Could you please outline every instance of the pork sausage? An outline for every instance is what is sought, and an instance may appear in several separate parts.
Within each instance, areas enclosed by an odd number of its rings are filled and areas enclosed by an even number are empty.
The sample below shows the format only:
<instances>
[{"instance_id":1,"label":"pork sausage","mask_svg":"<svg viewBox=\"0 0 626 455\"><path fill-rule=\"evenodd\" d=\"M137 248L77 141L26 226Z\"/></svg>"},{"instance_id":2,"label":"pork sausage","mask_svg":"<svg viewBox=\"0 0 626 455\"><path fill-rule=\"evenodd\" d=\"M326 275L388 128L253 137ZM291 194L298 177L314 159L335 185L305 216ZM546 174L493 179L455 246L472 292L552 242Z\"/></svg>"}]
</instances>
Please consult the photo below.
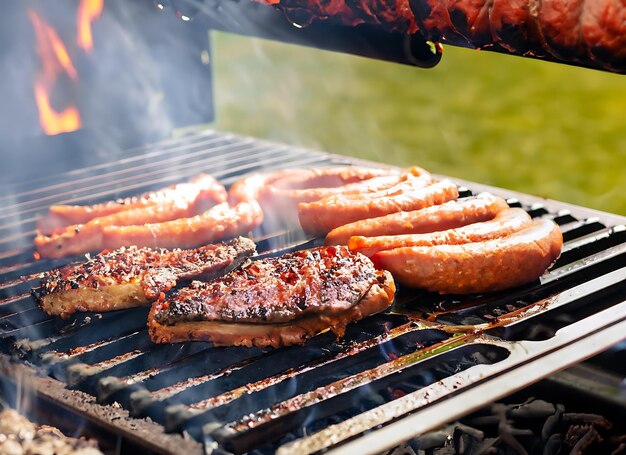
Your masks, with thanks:
<instances>
[{"instance_id":1,"label":"pork sausage","mask_svg":"<svg viewBox=\"0 0 626 455\"><path fill-rule=\"evenodd\" d=\"M562 235L558 226L550 220L542 219L534 221L531 225L504 238L458 245L446 245L406 247L378 252L371 258L378 266L390 271L396 280L406 286L420 288L445 294L483 293L510 288L528 283L540 277L544 272L559 256L562 248Z\"/></svg>"},{"instance_id":2,"label":"pork sausage","mask_svg":"<svg viewBox=\"0 0 626 455\"><path fill-rule=\"evenodd\" d=\"M531 218L525 210L518 208L509 208L499 213L492 220L471 224L458 228L430 233L382 236L374 237L352 236L348 242L349 249L354 252L359 252L369 257L380 251L404 247L443 245L454 245L488 240L505 237L528 226L531 222Z\"/></svg>"},{"instance_id":3,"label":"pork sausage","mask_svg":"<svg viewBox=\"0 0 626 455\"><path fill-rule=\"evenodd\" d=\"M56 205L49 208L49 213L38 221L38 231L46 235L61 233L69 226L84 224L96 218L132 211L125 224L135 224L150 221L141 218L147 216L154 216L158 211L161 220L178 218L185 211L189 217L191 211L203 212L202 207L208 209L210 205L214 205L226 201L227 194L225 188L212 176L205 174L200 174L189 182L170 186L163 189L136 197L131 197L87 206L81 205ZM119 224L124 217L121 216L114 221ZM157 205L159 210L153 210ZM140 209L150 209L144 212ZM108 223L112 220L104 220Z\"/></svg>"},{"instance_id":4,"label":"pork sausage","mask_svg":"<svg viewBox=\"0 0 626 455\"><path fill-rule=\"evenodd\" d=\"M416 179L405 182L390 189L386 195L372 198L365 195L359 198L353 198L338 196L325 199L311 203L303 203L298 206L298 213L301 226L306 232L314 234L325 234L340 226L357 221L403 211L417 210L449 201L458 197L458 190L456 185L447 179L423 187L425 182Z\"/></svg>"},{"instance_id":5,"label":"pork sausage","mask_svg":"<svg viewBox=\"0 0 626 455\"><path fill-rule=\"evenodd\" d=\"M349 238L356 235L371 237L386 235L415 234L445 230L491 219L499 212L508 208L506 201L489 193L482 193L477 196L469 197L414 211L400 212L347 224L334 229L328 233L325 243L328 245L347 244Z\"/></svg>"},{"instance_id":6,"label":"pork sausage","mask_svg":"<svg viewBox=\"0 0 626 455\"><path fill-rule=\"evenodd\" d=\"M287 202L295 208L299 202L311 202L334 194L358 191L374 191L391 186L397 182L400 171L395 169L380 169L355 166L343 166L313 169L290 169L280 170L263 174L257 173L241 179L234 183L229 191L228 198L230 204L235 205L239 202L253 200L270 203L275 202Z\"/></svg>"},{"instance_id":7,"label":"pork sausage","mask_svg":"<svg viewBox=\"0 0 626 455\"><path fill-rule=\"evenodd\" d=\"M109 249L115 249L125 246L134 245L140 247L179 248L189 248L246 233L260 225L263 219L263 212L256 201L241 202L233 208L224 202L196 216L157 223L126 226L107 226L97 223L87 224L85 229L78 228L50 236L38 235L35 239L35 246L42 258L58 258Z\"/></svg>"},{"instance_id":8,"label":"pork sausage","mask_svg":"<svg viewBox=\"0 0 626 455\"><path fill-rule=\"evenodd\" d=\"M393 185L398 182L399 170L393 169L378 169L353 166L310 169L293 169L281 170L263 174L254 174L237 181L231 188L229 192L229 202L232 206L242 201L257 200L265 213L266 225L276 225L276 228L298 224L297 207L300 202L311 202L335 194L357 192L373 192Z\"/></svg>"}]
</instances>

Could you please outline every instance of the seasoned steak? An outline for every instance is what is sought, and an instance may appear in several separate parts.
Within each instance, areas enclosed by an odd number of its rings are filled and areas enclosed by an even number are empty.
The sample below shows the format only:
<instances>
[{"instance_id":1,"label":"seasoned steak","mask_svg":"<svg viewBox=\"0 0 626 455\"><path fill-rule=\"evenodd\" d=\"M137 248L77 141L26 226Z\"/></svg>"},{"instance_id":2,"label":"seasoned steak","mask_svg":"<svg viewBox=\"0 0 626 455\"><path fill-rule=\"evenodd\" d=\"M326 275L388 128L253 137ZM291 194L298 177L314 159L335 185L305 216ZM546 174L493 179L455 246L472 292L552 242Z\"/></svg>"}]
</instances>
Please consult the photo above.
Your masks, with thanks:
<instances>
[{"instance_id":1,"label":"seasoned steak","mask_svg":"<svg viewBox=\"0 0 626 455\"><path fill-rule=\"evenodd\" d=\"M220 273L224 273L236 266L255 252L255 243L246 238L240 237L227 242L209 245L190 250L171 250L129 247L99 254L81 264L73 264L48 272L43 276L40 288L34 292L43 310L48 314L66 317L77 311L106 311L148 304L176 285L179 280L187 280L202 276L208 278Z\"/></svg>"},{"instance_id":2,"label":"seasoned steak","mask_svg":"<svg viewBox=\"0 0 626 455\"><path fill-rule=\"evenodd\" d=\"M183 321L214 320L234 322L279 323L291 320L308 313L335 312L343 311L356 304L377 280L377 273L372 263L364 256L351 253L343 246L300 251L279 257L256 261L221 278L210 282L194 281L190 287L180 289L170 298L160 304L161 311L155 314L156 321L163 324L172 324Z\"/></svg>"},{"instance_id":3,"label":"seasoned steak","mask_svg":"<svg viewBox=\"0 0 626 455\"><path fill-rule=\"evenodd\" d=\"M373 263L363 255L352 253L345 247L323 247L287 254L281 257L259 260L210 282L193 282L191 286L176 291L171 297L160 299L153 304L148 324L153 342L166 342L196 340L210 340L219 345L276 346L298 343L328 327L341 335L347 323L386 309L393 300L395 288L390 274L375 269Z\"/></svg>"}]
</instances>

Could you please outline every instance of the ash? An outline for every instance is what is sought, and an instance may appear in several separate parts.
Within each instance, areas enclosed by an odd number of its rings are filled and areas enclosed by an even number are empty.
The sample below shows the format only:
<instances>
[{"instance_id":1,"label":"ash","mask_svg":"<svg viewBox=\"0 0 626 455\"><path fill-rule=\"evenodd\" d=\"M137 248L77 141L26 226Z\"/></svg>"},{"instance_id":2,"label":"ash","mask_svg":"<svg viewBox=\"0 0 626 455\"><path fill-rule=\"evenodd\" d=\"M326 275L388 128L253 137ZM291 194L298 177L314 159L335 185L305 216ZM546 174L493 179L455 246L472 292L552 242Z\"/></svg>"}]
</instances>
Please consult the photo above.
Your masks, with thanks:
<instances>
[{"instance_id":1,"label":"ash","mask_svg":"<svg viewBox=\"0 0 626 455\"><path fill-rule=\"evenodd\" d=\"M56 428L45 425L36 425L13 409L6 408L0 412L0 454L7 455L63 455L67 454L82 455L102 455L95 442L86 440L67 437Z\"/></svg>"}]
</instances>

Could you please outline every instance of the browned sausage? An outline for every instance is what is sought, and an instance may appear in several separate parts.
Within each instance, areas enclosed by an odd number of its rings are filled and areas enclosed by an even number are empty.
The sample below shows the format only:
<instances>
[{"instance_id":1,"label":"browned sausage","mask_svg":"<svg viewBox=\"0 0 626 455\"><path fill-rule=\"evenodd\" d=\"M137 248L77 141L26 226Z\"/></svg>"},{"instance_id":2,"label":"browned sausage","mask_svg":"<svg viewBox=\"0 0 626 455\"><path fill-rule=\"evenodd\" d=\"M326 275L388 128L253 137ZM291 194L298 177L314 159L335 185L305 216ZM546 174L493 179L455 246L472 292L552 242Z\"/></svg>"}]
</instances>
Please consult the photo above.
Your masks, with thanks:
<instances>
[{"instance_id":1,"label":"browned sausage","mask_svg":"<svg viewBox=\"0 0 626 455\"><path fill-rule=\"evenodd\" d=\"M442 293L460 294L489 292L513 287L528 283L540 277L544 272L559 256L562 246L562 235L557 225L549 220L542 219L533 222L530 226L503 238L459 245L446 245L407 247L384 251L375 254L372 259L378 266L391 272L395 279L404 285Z\"/></svg>"},{"instance_id":2,"label":"browned sausage","mask_svg":"<svg viewBox=\"0 0 626 455\"><path fill-rule=\"evenodd\" d=\"M485 221L493 218L499 212L508 208L505 200L488 193L482 193L477 196L452 201L415 211L400 212L380 217L350 223L332 230L326 237L326 245L341 244L347 244L349 238L356 235L371 237L386 235L417 234L451 229L477 222Z\"/></svg>"},{"instance_id":3,"label":"browned sausage","mask_svg":"<svg viewBox=\"0 0 626 455\"><path fill-rule=\"evenodd\" d=\"M230 204L234 205L239 202L253 200L270 203L275 202L287 202L295 208L299 202L309 202L340 193L359 191L375 191L391 186L397 182L400 171L395 169L386 169L368 168L356 166L343 166L313 169L285 169L262 174L254 174L243 178L234 183L229 191L228 198Z\"/></svg>"},{"instance_id":4,"label":"browned sausage","mask_svg":"<svg viewBox=\"0 0 626 455\"><path fill-rule=\"evenodd\" d=\"M398 181L400 171L395 169L379 169L354 166L309 169L293 169L281 170L263 174L254 174L237 181L231 188L229 192L229 201L231 205L244 201L257 200L260 204L265 213L266 225L276 224L277 226L298 225L297 207L300 202L312 202L336 194L359 192L372 192L391 186Z\"/></svg>"},{"instance_id":5,"label":"browned sausage","mask_svg":"<svg viewBox=\"0 0 626 455\"><path fill-rule=\"evenodd\" d=\"M149 224L123 227L114 226L104 227L103 232L104 244L106 249L115 249L128 244L136 245L141 247L145 246L165 248L188 248L247 233L260 225L263 220L262 210L256 201L238 203L234 208L225 203L216 206L204 213L190 218L184 218L162 223Z\"/></svg>"},{"instance_id":6,"label":"browned sausage","mask_svg":"<svg viewBox=\"0 0 626 455\"><path fill-rule=\"evenodd\" d=\"M348 244L350 251L359 252L369 257L380 251L389 250L404 247L460 244L483 241L507 236L531 224L531 217L521 208L511 208L501 211L493 220L472 224L454 229L422 234L414 234L371 237L354 236L349 239Z\"/></svg>"},{"instance_id":7,"label":"browned sausage","mask_svg":"<svg viewBox=\"0 0 626 455\"><path fill-rule=\"evenodd\" d=\"M83 224L100 217L108 217L119 213L118 217L104 219L103 223L112 223L125 225L173 219L183 216L191 216L206 210L211 206L225 201L227 194L225 189L212 175L200 174L189 182L170 186L161 190L150 193L137 197L133 197L86 206L74 205L58 205L50 207L48 214L39 220L38 227L40 233L45 234L62 233L66 227ZM121 212L130 212L125 215ZM158 210L153 209L158 206Z\"/></svg>"},{"instance_id":8,"label":"browned sausage","mask_svg":"<svg viewBox=\"0 0 626 455\"><path fill-rule=\"evenodd\" d=\"M82 230L78 228L74 231L68 231L62 234L50 236L38 235L35 239L35 245L42 258L57 258L110 249L116 249L122 246L134 245L140 247L181 248L188 248L246 233L260 225L263 219L262 210L256 201L248 201L231 207L226 203L222 203L199 215L158 223L127 226L106 226L95 223Z\"/></svg>"},{"instance_id":9,"label":"browned sausage","mask_svg":"<svg viewBox=\"0 0 626 455\"><path fill-rule=\"evenodd\" d=\"M417 210L442 203L458 197L458 190L455 184L447 179L424 187L426 180L412 179L390 188L387 194L374 198L364 195L357 199L339 195L311 203L303 203L298 206L298 212L301 226L307 232L315 234L325 234L337 227L357 221L403 211Z\"/></svg>"}]
</instances>

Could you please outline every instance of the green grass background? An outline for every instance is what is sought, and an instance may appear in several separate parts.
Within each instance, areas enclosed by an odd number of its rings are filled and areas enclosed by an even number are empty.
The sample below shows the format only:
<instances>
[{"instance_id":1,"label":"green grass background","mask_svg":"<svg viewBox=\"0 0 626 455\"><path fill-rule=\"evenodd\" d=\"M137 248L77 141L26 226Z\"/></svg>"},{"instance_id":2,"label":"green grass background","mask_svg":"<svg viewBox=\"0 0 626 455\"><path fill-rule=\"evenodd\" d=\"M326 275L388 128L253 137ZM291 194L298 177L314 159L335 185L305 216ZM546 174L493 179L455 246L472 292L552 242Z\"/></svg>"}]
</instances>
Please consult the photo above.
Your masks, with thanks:
<instances>
[{"instance_id":1,"label":"green grass background","mask_svg":"<svg viewBox=\"0 0 626 455\"><path fill-rule=\"evenodd\" d=\"M442 61L436 68L427 70L284 44L222 34L214 34L214 51L217 128L326 151L400 165L418 164L434 172L626 215L626 76L485 52L446 47Z\"/></svg>"}]
</instances>

